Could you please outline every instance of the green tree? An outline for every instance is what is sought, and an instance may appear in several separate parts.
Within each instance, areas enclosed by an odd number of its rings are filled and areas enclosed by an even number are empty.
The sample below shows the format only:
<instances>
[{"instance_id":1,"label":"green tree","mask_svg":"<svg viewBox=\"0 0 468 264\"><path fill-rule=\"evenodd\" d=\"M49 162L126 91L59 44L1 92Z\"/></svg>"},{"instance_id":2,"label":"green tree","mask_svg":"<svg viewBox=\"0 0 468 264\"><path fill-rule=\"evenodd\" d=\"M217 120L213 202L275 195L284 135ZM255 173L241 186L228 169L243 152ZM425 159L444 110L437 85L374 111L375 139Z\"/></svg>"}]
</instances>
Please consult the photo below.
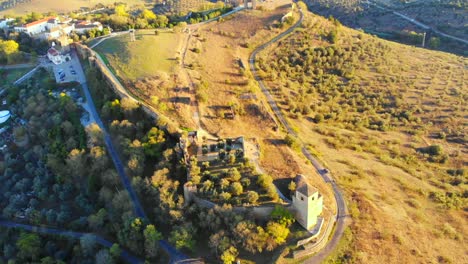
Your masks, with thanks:
<instances>
[{"instance_id":1,"label":"green tree","mask_svg":"<svg viewBox=\"0 0 468 264\"><path fill-rule=\"evenodd\" d=\"M112 257L107 249L101 249L95 256L95 263L98 264L113 264L114 262L113 258Z\"/></svg>"},{"instance_id":2,"label":"green tree","mask_svg":"<svg viewBox=\"0 0 468 264\"><path fill-rule=\"evenodd\" d=\"M233 263L236 259L237 255L238 257L238 252L236 248L232 246L230 247L222 253L221 258L224 264L229 264Z\"/></svg>"},{"instance_id":3,"label":"green tree","mask_svg":"<svg viewBox=\"0 0 468 264\"><path fill-rule=\"evenodd\" d=\"M307 5L302 1L299 1L298 0L297 5L299 8L300 9L304 11L307 11L308 9Z\"/></svg>"},{"instance_id":4,"label":"green tree","mask_svg":"<svg viewBox=\"0 0 468 264\"><path fill-rule=\"evenodd\" d=\"M162 234L156 230L155 226L153 225L147 225L144 231L145 245L145 251L147 255L148 256L152 258L156 257L159 247L159 242L162 238Z\"/></svg>"},{"instance_id":5,"label":"green tree","mask_svg":"<svg viewBox=\"0 0 468 264\"><path fill-rule=\"evenodd\" d=\"M243 189L242 185L238 182L235 182L231 184L231 193L236 196L237 196L243 193Z\"/></svg>"},{"instance_id":6,"label":"green tree","mask_svg":"<svg viewBox=\"0 0 468 264\"><path fill-rule=\"evenodd\" d=\"M92 256L95 248L96 246L96 238L94 235L90 234L86 234L80 238L80 243L82 251L85 256Z\"/></svg>"},{"instance_id":7,"label":"green tree","mask_svg":"<svg viewBox=\"0 0 468 264\"><path fill-rule=\"evenodd\" d=\"M259 198L259 196L257 192L253 191L249 191L247 194L247 198L250 204L256 204Z\"/></svg>"},{"instance_id":8,"label":"green tree","mask_svg":"<svg viewBox=\"0 0 468 264\"><path fill-rule=\"evenodd\" d=\"M429 47L435 49L439 47L441 42L440 39L441 38L435 37L431 37L429 41Z\"/></svg>"},{"instance_id":9,"label":"green tree","mask_svg":"<svg viewBox=\"0 0 468 264\"><path fill-rule=\"evenodd\" d=\"M192 251L194 251L195 244L196 242L193 237L195 232L193 226L189 225L185 225L183 226L179 226L174 229L170 234L169 241L176 246L177 250L178 249L186 248Z\"/></svg>"},{"instance_id":10,"label":"green tree","mask_svg":"<svg viewBox=\"0 0 468 264\"><path fill-rule=\"evenodd\" d=\"M276 205L270 216L272 219L281 224L287 227L289 227L293 222L294 224L295 219L292 213L288 211L285 207L278 205Z\"/></svg>"},{"instance_id":11,"label":"green tree","mask_svg":"<svg viewBox=\"0 0 468 264\"><path fill-rule=\"evenodd\" d=\"M290 147L295 150L299 150L300 149L300 145L298 139L294 136L290 134L287 134L284 139L285 143Z\"/></svg>"},{"instance_id":12,"label":"green tree","mask_svg":"<svg viewBox=\"0 0 468 264\"><path fill-rule=\"evenodd\" d=\"M159 158L163 149L164 144L166 141L164 132L156 127L152 127L143 140L143 141L142 145L144 149L145 154L152 157L157 158Z\"/></svg>"},{"instance_id":13,"label":"green tree","mask_svg":"<svg viewBox=\"0 0 468 264\"><path fill-rule=\"evenodd\" d=\"M156 16L153 11L146 9L145 9L141 12L140 16L145 19L149 21L152 21L156 19Z\"/></svg>"},{"instance_id":14,"label":"green tree","mask_svg":"<svg viewBox=\"0 0 468 264\"><path fill-rule=\"evenodd\" d=\"M109 251L111 256L112 256L114 260L117 260L120 256L122 251L121 250L119 244L113 244L110 249Z\"/></svg>"},{"instance_id":15,"label":"green tree","mask_svg":"<svg viewBox=\"0 0 468 264\"><path fill-rule=\"evenodd\" d=\"M241 175L239 171L238 172L237 168L230 168L228 172L228 175L232 181L237 182L241 179Z\"/></svg>"},{"instance_id":16,"label":"green tree","mask_svg":"<svg viewBox=\"0 0 468 264\"><path fill-rule=\"evenodd\" d=\"M120 5L116 5L114 9L114 14L118 16L128 16L128 14L126 10L126 5L122 4L118 4Z\"/></svg>"},{"instance_id":17,"label":"green tree","mask_svg":"<svg viewBox=\"0 0 468 264\"><path fill-rule=\"evenodd\" d=\"M279 223L275 222L269 222L266 229L267 233L272 237L277 244L282 244L286 242L286 238L288 237L289 233L289 228Z\"/></svg>"},{"instance_id":18,"label":"green tree","mask_svg":"<svg viewBox=\"0 0 468 264\"><path fill-rule=\"evenodd\" d=\"M25 260L30 260L34 261L37 260L40 254L41 250L41 241L38 235L33 233L21 233L19 238L16 243L16 245L19 251L18 254L19 257Z\"/></svg>"}]
</instances>

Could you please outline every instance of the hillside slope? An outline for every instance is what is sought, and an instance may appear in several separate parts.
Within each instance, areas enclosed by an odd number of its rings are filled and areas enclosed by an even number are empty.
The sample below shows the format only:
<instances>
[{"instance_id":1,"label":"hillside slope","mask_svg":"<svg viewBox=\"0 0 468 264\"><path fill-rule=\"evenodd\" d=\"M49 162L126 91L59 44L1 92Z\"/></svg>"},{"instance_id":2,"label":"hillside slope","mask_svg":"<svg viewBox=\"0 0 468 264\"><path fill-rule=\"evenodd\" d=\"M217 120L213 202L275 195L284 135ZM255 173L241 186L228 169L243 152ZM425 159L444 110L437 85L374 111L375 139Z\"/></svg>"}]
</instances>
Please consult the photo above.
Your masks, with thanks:
<instances>
[{"instance_id":1,"label":"hillside slope","mask_svg":"<svg viewBox=\"0 0 468 264\"><path fill-rule=\"evenodd\" d=\"M304 142L326 163L345 191L353 221L350 232L339 251L330 261L361 263L419 263L459 263L468 261L463 245L468 232L466 219L467 199L467 141L466 134L467 114L466 101L468 92L467 59L448 54L416 48L382 40L343 26L336 21L309 14L302 29L263 53L257 65L260 73L269 86L277 101Z\"/></svg>"}]
</instances>

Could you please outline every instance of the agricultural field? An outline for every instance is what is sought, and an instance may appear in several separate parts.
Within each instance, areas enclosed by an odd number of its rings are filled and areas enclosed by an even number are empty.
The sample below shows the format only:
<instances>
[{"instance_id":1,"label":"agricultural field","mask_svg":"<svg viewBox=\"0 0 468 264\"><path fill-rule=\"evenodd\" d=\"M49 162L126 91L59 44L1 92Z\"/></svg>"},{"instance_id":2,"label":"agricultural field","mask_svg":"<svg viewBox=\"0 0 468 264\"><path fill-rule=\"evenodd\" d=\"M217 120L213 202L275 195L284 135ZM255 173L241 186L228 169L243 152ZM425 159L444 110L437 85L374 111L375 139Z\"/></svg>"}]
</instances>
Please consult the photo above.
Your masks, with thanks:
<instances>
[{"instance_id":1,"label":"agricultural field","mask_svg":"<svg viewBox=\"0 0 468 264\"><path fill-rule=\"evenodd\" d=\"M468 233L466 226L467 192L467 156L466 120L467 69L468 59L454 55L407 46L383 40L343 26L336 20L308 14L303 28L262 53L256 66L262 79L266 81L279 106L297 132L300 138L327 166L345 192L353 222L339 250L328 262L375 263L400 261L405 263L428 262L450 263L467 261L463 245Z\"/></svg>"},{"instance_id":2,"label":"agricultural field","mask_svg":"<svg viewBox=\"0 0 468 264\"><path fill-rule=\"evenodd\" d=\"M32 11L39 13L55 12L60 13L66 13L78 10L82 8L88 8L93 7L99 4L108 5L114 4L117 1L111 0L69 0L65 1L47 0L33 0L29 3L19 4L13 8L0 11L0 15L4 15L8 14L17 16L18 15L23 15L28 14ZM140 0L126 0L125 2L129 7L144 6L147 2L151 3L154 1Z\"/></svg>"}]
</instances>

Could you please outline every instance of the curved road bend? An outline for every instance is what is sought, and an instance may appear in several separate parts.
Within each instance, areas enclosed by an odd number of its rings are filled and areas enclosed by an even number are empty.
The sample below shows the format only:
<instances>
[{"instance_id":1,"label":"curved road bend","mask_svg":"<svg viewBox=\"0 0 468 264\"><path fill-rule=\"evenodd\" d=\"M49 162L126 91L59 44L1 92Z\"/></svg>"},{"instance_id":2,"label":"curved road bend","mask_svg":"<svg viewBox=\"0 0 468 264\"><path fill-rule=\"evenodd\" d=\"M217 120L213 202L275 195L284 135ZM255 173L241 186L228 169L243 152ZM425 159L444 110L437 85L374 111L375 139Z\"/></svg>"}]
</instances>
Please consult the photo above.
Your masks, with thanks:
<instances>
[{"instance_id":1,"label":"curved road bend","mask_svg":"<svg viewBox=\"0 0 468 264\"><path fill-rule=\"evenodd\" d=\"M18 228L29 231L34 232L50 235L57 235L69 237L73 238L78 239L86 235L94 235L96 242L103 246L108 248L112 247L113 243L97 235L90 233L86 233L63 230L52 228L37 226L22 224L10 221L0 219L0 226L11 228ZM143 263L143 260L140 259L124 249L121 249L121 257L127 262L132 264L136 264Z\"/></svg>"},{"instance_id":2,"label":"curved road bend","mask_svg":"<svg viewBox=\"0 0 468 264\"><path fill-rule=\"evenodd\" d=\"M335 182L331 176L330 173L324 172L324 167L312 155L307 149L301 141L301 150L308 160L311 162L325 182L330 183L334 194L337 206L336 227L334 234L325 248L318 253L307 260L306 263L319 263L322 261L334 250L343 234L346 226L347 207L341 191L339 187ZM250 68L256 81L257 81L269 104L279 121L287 131L289 133L297 137L297 133L292 129L268 90L263 82L258 75L255 69L255 61L257 54L267 47L283 38L295 30L303 21L303 11L300 9L300 19L294 25L284 32L275 37L269 41L258 47L253 51L249 59Z\"/></svg>"}]
</instances>

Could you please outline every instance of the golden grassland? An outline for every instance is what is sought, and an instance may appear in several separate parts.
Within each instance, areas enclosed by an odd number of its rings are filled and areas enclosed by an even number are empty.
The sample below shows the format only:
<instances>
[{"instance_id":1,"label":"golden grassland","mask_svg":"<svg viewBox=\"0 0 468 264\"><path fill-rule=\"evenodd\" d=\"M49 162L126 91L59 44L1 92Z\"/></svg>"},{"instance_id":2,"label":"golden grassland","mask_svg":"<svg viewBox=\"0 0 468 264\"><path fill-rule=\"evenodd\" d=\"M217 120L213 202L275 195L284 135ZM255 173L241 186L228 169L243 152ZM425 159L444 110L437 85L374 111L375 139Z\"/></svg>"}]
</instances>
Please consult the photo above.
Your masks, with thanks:
<instances>
[{"instance_id":1,"label":"golden grassland","mask_svg":"<svg viewBox=\"0 0 468 264\"><path fill-rule=\"evenodd\" d=\"M274 131L275 124L270 118L268 107L256 83L252 80L249 70L242 70L239 63L240 58L245 68L249 67L248 58L254 47L258 46L288 27L278 28L279 19L291 9L286 0L267 7L263 10L252 10L244 11L229 17L222 22L214 22L199 28L195 33L189 44L189 49L198 49L200 53L192 52L187 53L186 64L193 64L190 75L198 88L199 93L201 89L206 95L206 101L202 100L200 104L201 121L205 129L211 133L223 137L245 136L248 140L257 142L260 149L260 165L269 173L285 191L290 179L298 173L302 173L310 177L312 184L316 186L328 197L332 197L331 192L321 180L311 165L307 163L305 159L289 148L283 141L284 133ZM222 115L228 110L224 108L232 105L237 116L232 120ZM327 198L326 203L329 208L335 208L333 200ZM257 99L241 99L248 94L254 94Z\"/></svg>"},{"instance_id":2,"label":"golden grassland","mask_svg":"<svg viewBox=\"0 0 468 264\"><path fill-rule=\"evenodd\" d=\"M344 190L353 221L347 243L332 257L328 259L328 263L466 263L468 259L466 254L465 239L467 235L466 163L467 159L466 138L467 111L466 100L468 78L467 73L468 59L449 54L412 47L382 40L338 25L338 39L334 45L328 41L328 33L336 27L333 23L318 16L308 15L303 29L262 54L264 75L277 101L301 138L319 158L325 163ZM336 90L323 88L320 82L298 84L296 75L288 71L289 77L280 76L273 81L271 76L273 61L292 62L296 51L330 46L350 48L350 53L360 57L356 60L352 74L345 77ZM356 112L354 108L345 106L346 100L337 96L353 83L358 83L362 94L387 93L400 94L401 102L393 106ZM310 94L306 93L304 103L312 103L310 112L296 113L290 101L301 103L297 94L311 86ZM351 118L355 114L362 119L382 117L387 119L389 127L381 128L364 123L353 124ZM419 150L435 145L441 146L446 158L442 162L434 161ZM387 116L392 110L396 111L413 108L409 120ZM372 42L374 52L362 53L353 47L363 46ZM335 113L316 123L316 114L323 114L327 117L327 112ZM307 34L308 43L291 46ZM460 176L451 176L449 170L464 169ZM320 73L307 73L318 78Z\"/></svg>"}]
</instances>

